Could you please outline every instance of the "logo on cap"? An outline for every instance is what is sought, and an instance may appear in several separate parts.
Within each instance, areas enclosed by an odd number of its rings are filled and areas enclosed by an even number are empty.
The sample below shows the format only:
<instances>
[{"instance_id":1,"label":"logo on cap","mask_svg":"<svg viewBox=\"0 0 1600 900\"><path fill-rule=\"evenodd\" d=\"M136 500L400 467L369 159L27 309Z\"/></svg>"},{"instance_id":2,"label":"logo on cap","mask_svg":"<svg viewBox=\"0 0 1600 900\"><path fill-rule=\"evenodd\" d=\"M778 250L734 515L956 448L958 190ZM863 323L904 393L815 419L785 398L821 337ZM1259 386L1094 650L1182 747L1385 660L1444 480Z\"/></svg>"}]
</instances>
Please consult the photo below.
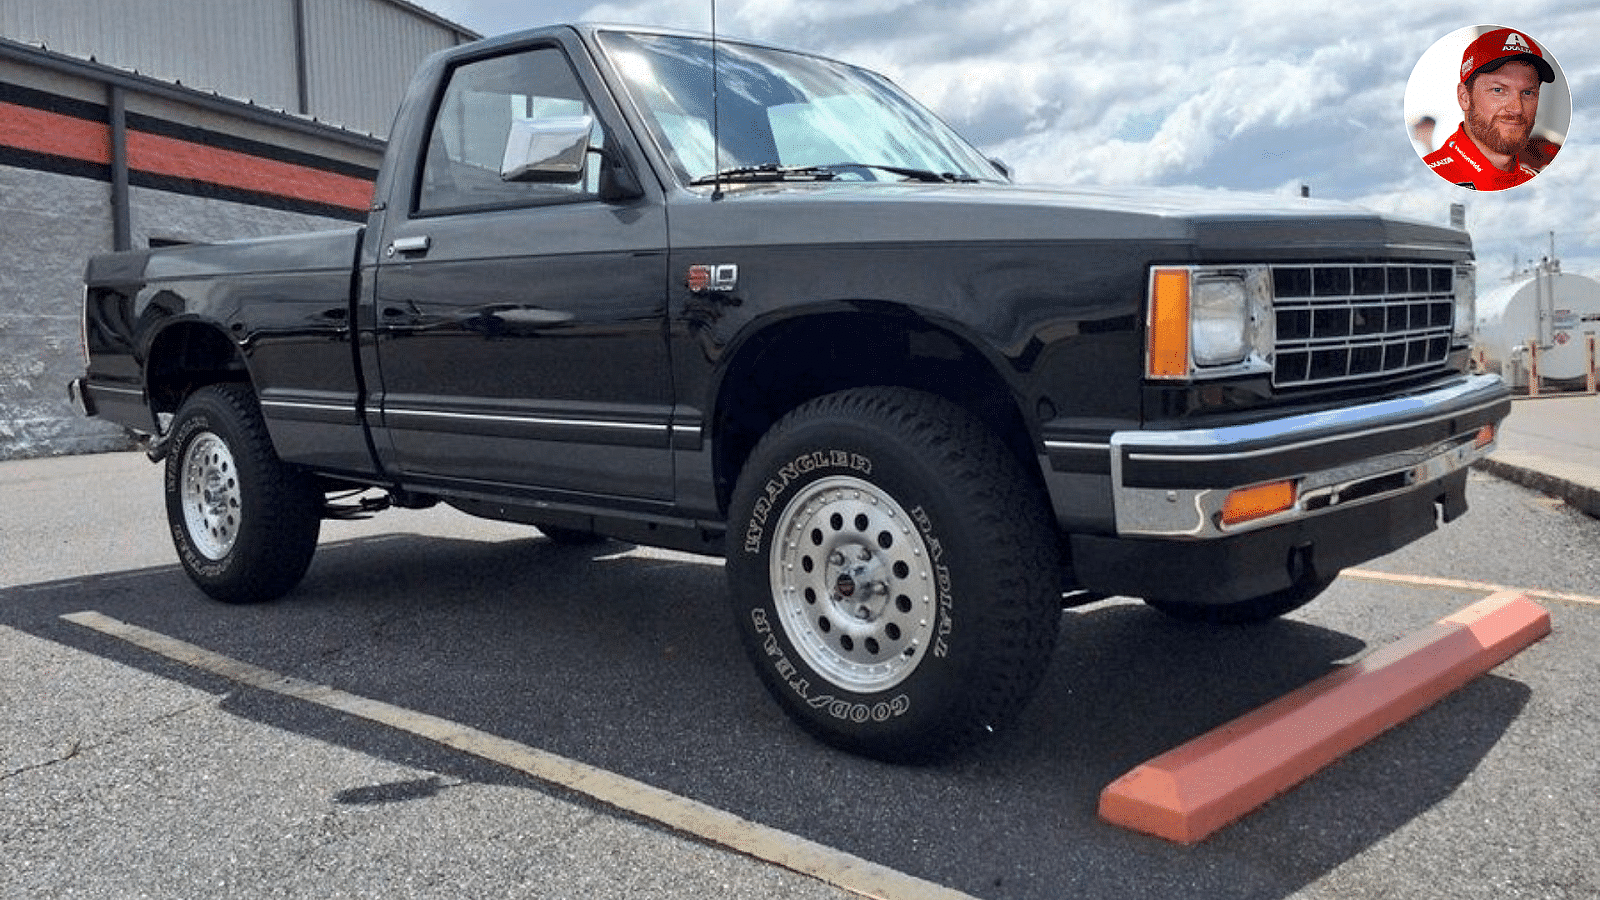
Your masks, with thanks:
<instances>
[{"instance_id":1,"label":"logo on cap","mask_svg":"<svg viewBox=\"0 0 1600 900\"><path fill-rule=\"evenodd\" d=\"M1486 69L1492 70L1513 59L1532 65L1539 74L1541 82L1554 82L1555 76L1554 69L1544 57L1543 50L1530 38L1507 27L1485 32L1472 41L1464 48L1460 76L1463 83L1476 72Z\"/></svg>"}]
</instances>

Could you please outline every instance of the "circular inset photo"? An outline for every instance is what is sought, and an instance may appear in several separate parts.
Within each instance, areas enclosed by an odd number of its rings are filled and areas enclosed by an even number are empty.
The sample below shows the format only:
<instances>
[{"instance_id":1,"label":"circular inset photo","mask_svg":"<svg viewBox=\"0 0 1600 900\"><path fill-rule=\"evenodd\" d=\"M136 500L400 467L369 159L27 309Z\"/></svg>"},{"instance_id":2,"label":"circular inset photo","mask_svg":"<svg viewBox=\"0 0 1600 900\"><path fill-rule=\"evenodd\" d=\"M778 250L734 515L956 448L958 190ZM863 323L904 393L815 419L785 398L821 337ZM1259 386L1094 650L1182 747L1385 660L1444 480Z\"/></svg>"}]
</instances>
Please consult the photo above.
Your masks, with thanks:
<instances>
[{"instance_id":1,"label":"circular inset photo","mask_svg":"<svg viewBox=\"0 0 1600 900\"><path fill-rule=\"evenodd\" d=\"M1571 117L1571 93L1561 69L1545 45L1523 30L1494 25L1465 27L1440 39L1422 57L1413 70L1405 95L1405 119L1418 155L1434 174L1463 189L1497 191L1528 183L1553 162L1565 140Z\"/></svg>"}]
</instances>

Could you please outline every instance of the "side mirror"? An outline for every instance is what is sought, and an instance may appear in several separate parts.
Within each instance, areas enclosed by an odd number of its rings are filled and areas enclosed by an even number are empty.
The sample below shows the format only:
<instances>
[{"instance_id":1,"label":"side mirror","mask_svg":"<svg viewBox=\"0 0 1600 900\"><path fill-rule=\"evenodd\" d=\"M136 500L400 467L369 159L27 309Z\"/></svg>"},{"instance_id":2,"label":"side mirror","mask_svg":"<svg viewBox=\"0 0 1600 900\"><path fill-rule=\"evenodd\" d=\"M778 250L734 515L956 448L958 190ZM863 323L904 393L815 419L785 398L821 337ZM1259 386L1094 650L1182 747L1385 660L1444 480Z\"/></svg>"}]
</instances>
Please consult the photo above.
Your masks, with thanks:
<instances>
[{"instance_id":1,"label":"side mirror","mask_svg":"<svg viewBox=\"0 0 1600 900\"><path fill-rule=\"evenodd\" d=\"M988 162L1008 181L1012 180L1013 174L1011 167L1000 159L994 158L989 158Z\"/></svg>"},{"instance_id":2,"label":"side mirror","mask_svg":"<svg viewBox=\"0 0 1600 900\"><path fill-rule=\"evenodd\" d=\"M602 202L614 204L627 203L644 196L644 190L636 175L618 153L611 149L603 148L590 151L600 156L599 198Z\"/></svg>"},{"instance_id":3,"label":"side mirror","mask_svg":"<svg viewBox=\"0 0 1600 900\"><path fill-rule=\"evenodd\" d=\"M514 119L508 136L500 173L502 181L519 183L578 184L584 180L594 127L593 117L586 115L535 119Z\"/></svg>"}]
</instances>

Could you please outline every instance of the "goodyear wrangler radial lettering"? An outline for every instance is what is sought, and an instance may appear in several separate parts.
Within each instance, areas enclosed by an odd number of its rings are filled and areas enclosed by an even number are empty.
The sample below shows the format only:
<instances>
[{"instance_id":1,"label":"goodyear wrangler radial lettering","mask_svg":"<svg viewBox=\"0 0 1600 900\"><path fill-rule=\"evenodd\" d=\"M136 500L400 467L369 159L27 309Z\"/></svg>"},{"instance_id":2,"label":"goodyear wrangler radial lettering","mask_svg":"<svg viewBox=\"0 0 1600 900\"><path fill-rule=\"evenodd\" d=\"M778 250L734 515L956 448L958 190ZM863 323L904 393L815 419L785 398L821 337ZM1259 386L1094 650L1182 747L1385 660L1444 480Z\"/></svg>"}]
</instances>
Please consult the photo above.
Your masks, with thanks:
<instances>
[{"instance_id":1,"label":"goodyear wrangler radial lettering","mask_svg":"<svg viewBox=\"0 0 1600 900\"><path fill-rule=\"evenodd\" d=\"M932 522L925 510L920 506L910 511L928 545L930 558L934 565L933 571L938 593L937 603L938 621L933 652L935 656L942 658L948 654L949 649L947 639L953 629L952 611L953 607L953 584L949 567L941 562L944 552L943 545L933 533Z\"/></svg>"},{"instance_id":2,"label":"goodyear wrangler radial lettering","mask_svg":"<svg viewBox=\"0 0 1600 900\"><path fill-rule=\"evenodd\" d=\"M841 450L820 450L798 456L780 467L773 477L766 482L763 495L756 503L746 530L744 548L747 553L759 555L766 524L776 500L792 482L801 476L822 468L849 469L869 476L873 470L871 460L862 455Z\"/></svg>"},{"instance_id":3,"label":"goodyear wrangler radial lettering","mask_svg":"<svg viewBox=\"0 0 1600 900\"><path fill-rule=\"evenodd\" d=\"M868 722L884 723L897 716L905 714L910 708L910 699L903 693L889 700L870 705L864 703L843 700L826 695L806 699L808 704L815 709L824 710L830 715L837 719L863 725Z\"/></svg>"},{"instance_id":4,"label":"goodyear wrangler radial lettering","mask_svg":"<svg viewBox=\"0 0 1600 900\"><path fill-rule=\"evenodd\" d=\"M812 694L809 680L802 676L799 669L790 661L784 652L764 610L758 608L751 611L751 618L756 632L765 636L762 645L778 676L810 708L825 712L836 719L862 724L869 721L882 723L908 712L911 707L911 699L903 693L888 700L871 704L840 699L831 694Z\"/></svg>"}]
</instances>

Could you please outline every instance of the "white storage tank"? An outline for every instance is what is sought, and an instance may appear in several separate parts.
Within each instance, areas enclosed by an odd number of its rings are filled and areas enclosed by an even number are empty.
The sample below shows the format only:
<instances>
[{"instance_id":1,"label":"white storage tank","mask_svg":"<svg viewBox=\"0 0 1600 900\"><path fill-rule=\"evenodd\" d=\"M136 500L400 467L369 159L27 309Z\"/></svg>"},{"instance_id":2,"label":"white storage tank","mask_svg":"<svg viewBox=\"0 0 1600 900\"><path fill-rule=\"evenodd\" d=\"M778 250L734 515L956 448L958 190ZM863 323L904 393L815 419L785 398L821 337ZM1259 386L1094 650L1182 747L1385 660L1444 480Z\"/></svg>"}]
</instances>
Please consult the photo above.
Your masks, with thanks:
<instances>
[{"instance_id":1,"label":"white storage tank","mask_svg":"<svg viewBox=\"0 0 1600 900\"><path fill-rule=\"evenodd\" d=\"M1477 299L1479 342L1489 371L1499 371L1513 384L1526 385L1528 344L1536 341L1539 348L1539 369L1542 381L1560 383L1584 380L1587 372L1587 335L1600 334L1600 282L1587 277L1560 272L1559 262L1544 262L1531 275L1481 294Z\"/></svg>"}]
</instances>

